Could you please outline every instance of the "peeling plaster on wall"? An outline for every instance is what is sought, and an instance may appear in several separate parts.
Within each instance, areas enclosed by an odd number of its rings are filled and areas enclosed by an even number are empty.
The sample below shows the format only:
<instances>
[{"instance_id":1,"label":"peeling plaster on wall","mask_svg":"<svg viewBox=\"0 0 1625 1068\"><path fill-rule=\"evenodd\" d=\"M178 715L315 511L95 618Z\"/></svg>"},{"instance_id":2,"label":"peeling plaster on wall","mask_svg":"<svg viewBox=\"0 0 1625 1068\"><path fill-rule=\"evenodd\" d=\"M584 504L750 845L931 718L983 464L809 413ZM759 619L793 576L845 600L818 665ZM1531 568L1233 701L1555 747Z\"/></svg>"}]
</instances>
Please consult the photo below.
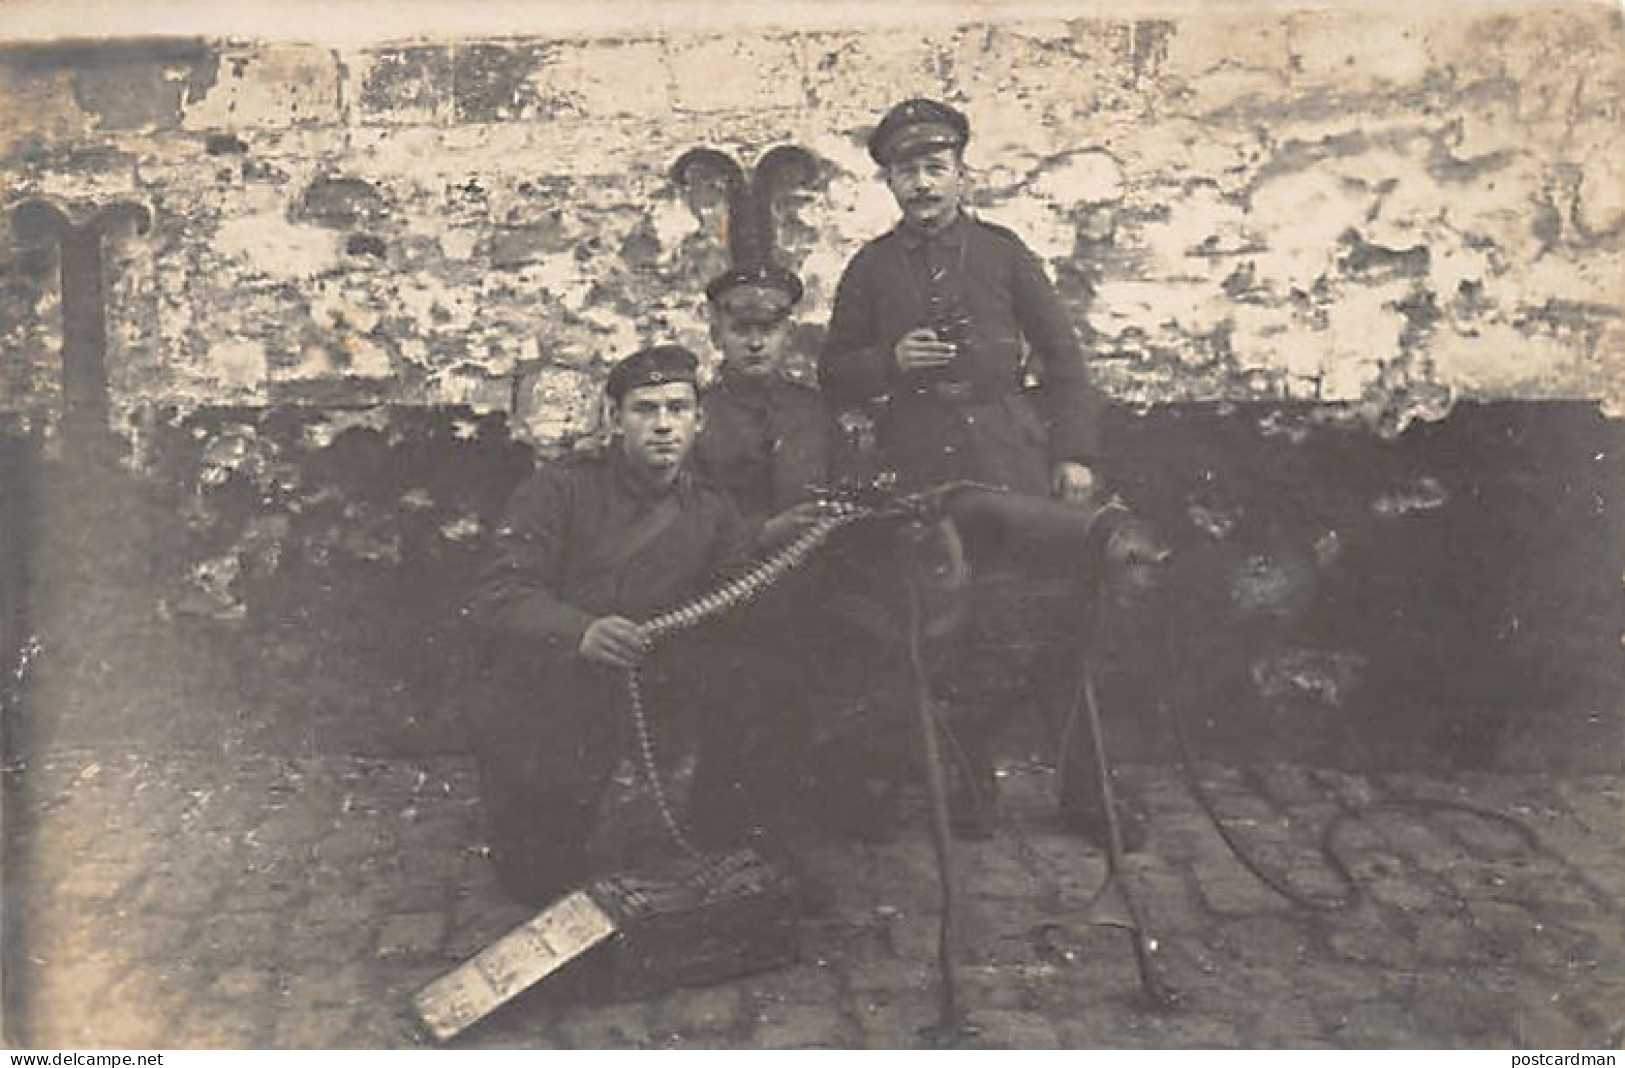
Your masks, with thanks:
<instances>
[{"instance_id":1,"label":"peeling plaster on wall","mask_svg":"<svg viewBox=\"0 0 1625 1068\"><path fill-rule=\"evenodd\" d=\"M1616 14L1574 9L1507 14L1236 13L839 30L667 34L328 47L234 41L110 67L0 50L0 170L16 190L82 203L117 196L153 204L155 231L120 257L109 324L116 411L296 395L509 409L539 445L578 433L580 399L615 355L662 335L708 350L700 290L721 253L666 178L680 152L707 143L749 162L774 144L799 143L821 159L821 187L781 219L784 256L807 282L804 336L815 339L843 265L860 243L891 226L896 210L862 144L882 108L904 95L941 95L969 111L975 210L1018 231L1047 260L1078 323L1094 334L1101 383L1131 404L1288 397L1329 403L1385 432L1448 410L1451 398L1591 398L1625 408L1625 211L1622 47ZM7 410L51 409L52 280L29 277L5 289L8 349L28 355L3 375Z\"/></svg>"}]
</instances>

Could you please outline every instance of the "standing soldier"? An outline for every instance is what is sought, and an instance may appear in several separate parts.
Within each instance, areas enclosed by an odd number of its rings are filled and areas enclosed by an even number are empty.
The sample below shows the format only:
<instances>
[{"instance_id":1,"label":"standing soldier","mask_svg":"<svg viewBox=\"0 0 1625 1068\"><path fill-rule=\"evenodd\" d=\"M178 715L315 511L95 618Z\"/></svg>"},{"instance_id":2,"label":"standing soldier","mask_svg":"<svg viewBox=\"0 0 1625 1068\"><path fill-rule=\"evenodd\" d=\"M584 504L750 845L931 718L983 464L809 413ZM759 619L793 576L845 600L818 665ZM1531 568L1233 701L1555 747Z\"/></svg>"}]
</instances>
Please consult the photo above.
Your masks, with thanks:
<instances>
[{"instance_id":1,"label":"standing soldier","mask_svg":"<svg viewBox=\"0 0 1625 1068\"><path fill-rule=\"evenodd\" d=\"M962 208L968 182L962 154L970 133L967 118L952 107L930 100L909 100L890 109L867 143L904 215L898 226L864 246L849 264L839 285L819 369L821 385L833 404L846 408L884 399L887 406L876 427L878 448L907 486L966 479L1082 504L1093 494L1097 398L1072 324L1036 256L1010 230L976 219ZM1031 373L1039 380L1036 392L1026 387Z\"/></svg>"},{"instance_id":2,"label":"standing soldier","mask_svg":"<svg viewBox=\"0 0 1625 1068\"><path fill-rule=\"evenodd\" d=\"M840 280L819 371L822 390L836 408L883 404L874 429L880 459L908 489L964 480L1089 508L1094 495L1098 402L1073 325L1037 257L1015 233L969 215L962 207L968 185L963 153L971 131L963 113L936 100L914 99L893 106L874 130L867 144L903 214L897 226L859 249ZM963 773L955 795L955 829L972 838L989 834L994 779L989 726L962 730ZM1068 752L1062 811L1072 825L1099 840L1104 831L1088 753Z\"/></svg>"},{"instance_id":3,"label":"standing soldier","mask_svg":"<svg viewBox=\"0 0 1625 1068\"><path fill-rule=\"evenodd\" d=\"M802 294L803 286L793 273L773 265L738 266L717 277L706 287L711 337L722 357L718 380L703 396L704 426L696 447L695 462L697 473L731 496L747 521L758 524L808 501L815 487L829 485L832 439L831 421L817 390L786 377L784 365L791 313Z\"/></svg>"}]
</instances>

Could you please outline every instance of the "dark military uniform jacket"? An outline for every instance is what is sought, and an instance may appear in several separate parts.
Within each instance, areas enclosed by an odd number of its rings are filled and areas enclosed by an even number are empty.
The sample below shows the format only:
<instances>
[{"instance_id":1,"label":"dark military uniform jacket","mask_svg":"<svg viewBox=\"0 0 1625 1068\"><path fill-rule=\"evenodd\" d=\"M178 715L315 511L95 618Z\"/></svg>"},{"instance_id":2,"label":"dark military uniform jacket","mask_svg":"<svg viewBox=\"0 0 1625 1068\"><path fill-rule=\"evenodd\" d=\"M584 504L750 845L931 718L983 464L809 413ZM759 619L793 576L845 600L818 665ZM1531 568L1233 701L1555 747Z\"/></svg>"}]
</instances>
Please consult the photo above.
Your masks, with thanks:
<instances>
[{"instance_id":1,"label":"dark military uniform jacket","mask_svg":"<svg viewBox=\"0 0 1625 1068\"><path fill-rule=\"evenodd\" d=\"M833 440L832 423L820 396L812 388L775 376L761 379L723 378L703 396L705 423L694 454L695 470L704 480L729 494L753 527L811 496L810 487L829 485Z\"/></svg>"},{"instance_id":2,"label":"dark military uniform jacket","mask_svg":"<svg viewBox=\"0 0 1625 1068\"><path fill-rule=\"evenodd\" d=\"M725 494L705 485L685 471L672 486L650 486L639 481L618 447L596 455L573 457L543 465L516 491L495 537L494 556L469 607L475 620L534 649L540 643L573 654L592 620L613 613L640 622L705 591L720 574L733 573L748 561L754 533Z\"/></svg>"},{"instance_id":3,"label":"dark military uniform jacket","mask_svg":"<svg viewBox=\"0 0 1625 1068\"><path fill-rule=\"evenodd\" d=\"M1047 493L1050 463L1061 460L1089 461L1096 452L1098 397L1092 386L1074 328L1036 256L1012 231L962 214L942 234L928 236L903 223L863 247L851 261L839 285L819 371L823 392L834 406L851 407L884 397L888 404L876 427L879 448L909 484L967 478L1032 493ZM959 345L959 356L948 369L902 374L892 352L904 333L926 326ZM1036 393L1025 388L1030 369L1040 381Z\"/></svg>"}]
</instances>

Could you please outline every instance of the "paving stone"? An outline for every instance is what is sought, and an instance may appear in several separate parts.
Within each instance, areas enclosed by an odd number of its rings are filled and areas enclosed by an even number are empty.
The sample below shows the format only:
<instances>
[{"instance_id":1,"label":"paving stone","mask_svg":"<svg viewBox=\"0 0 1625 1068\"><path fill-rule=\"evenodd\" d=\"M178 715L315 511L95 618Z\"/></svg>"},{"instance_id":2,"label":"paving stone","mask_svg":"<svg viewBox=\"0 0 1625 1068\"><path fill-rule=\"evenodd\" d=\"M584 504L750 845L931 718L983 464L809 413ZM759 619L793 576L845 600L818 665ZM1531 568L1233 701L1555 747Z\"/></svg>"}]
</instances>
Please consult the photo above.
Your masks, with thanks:
<instances>
[{"instance_id":1,"label":"paving stone","mask_svg":"<svg viewBox=\"0 0 1625 1068\"><path fill-rule=\"evenodd\" d=\"M244 1003L217 1003L213 1005L200 1005L192 1014L176 1022L166 1037L179 1049L248 1049L263 1047L268 1029L255 1003Z\"/></svg>"},{"instance_id":2,"label":"paving stone","mask_svg":"<svg viewBox=\"0 0 1625 1068\"><path fill-rule=\"evenodd\" d=\"M109 1008L108 1018L143 1019L167 1026L181 1019L193 1010L200 989L204 989L217 973L212 970L190 966L172 971L147 961L128 968L114 987L104 994L105 1003Z\"/></svg>"},{"instance_id":3,"label":"paving stone","mask_svg":"<svg viewBox=\"0 0 1625 1068\"><path fill-rule=\"evenodd\" d=\"M1447 829L1436 828L1423 821L1429 818L1426 813L1384 811L1370 815L1367 821L1389 850L1412 866L1431 872L1442 871L1454 865L1470 861L1473 855L1459 844Z\"/></svg>"},{"instance_id":4,"label":"paving stone","mask_svg":"<svg viewBox=\"0 0 1625 1068\"><path fill-rule=\"evenodd\" d=\"M1034 1008L1027 977L1034 969L1007 965L1003 966L974 966L964 969L958 978L962 1002L978 1010L1011 1011L1021 1012ZM1052 967L1042 970L1053 975L1058 971Z\"/></svg>"},{"instance_id":5,"label":"paving stone","mask_svg":"<svg viewBox=\"0 0 1625 1068\"><path fill-rule=\"evenodd\" d=\"M199 864L194 866L165 866L149 870L139 884L133 888L128 902L132 911L140 915L195 916L211 912L217 900L235 901L233 894L227 888L230 883L225 867Z\"/></svg>"},{"instance_id":6,"label":"paving stone","mask_svg":"<svg viewBox=\"0 0 1625 1068\"><path fill-rule=\"evenodd\" d=\"M639 1003L579 1007L562 1015L557 1026L562 1040L573 1049L600 1049L656 1046L654 1035L657 1029L652 1027L647 1009Z\"/></svg>"},{"instance_id":7,"label":"paving stone","mask_svg":"<svg viewBox=\"0 0 1625 1068\"><path fill-rule=\"evenodd\" d=\"M1496 1042L1511 1043L1512 1035L1508 1026L1515 1000L1510 990L1498 991L1480 981L1475 971L1390 972L1380 977L1381 991L1396 1003L1408 1006L1415 1023L1415 1037L1409 1044L1448 1047L1482 1048Z\"/></svg>"},{"instance_id":8,"label":"paving stone","mask_svg":"<svg viewBox=\"0 0 1625 1068\"><path fill-rule=\"evenodd\" d=\"M1343 806L1357 809L1379 799L1379 792L1368 776L1331 769L1311 769L1309 775L1327 795Z\"/></svg>"},{"instance_id":9,"label":"paving stone","mask_svg":"<svg viewBox=\"0 0 1625 1068\"><path fill-rule=\"evenodd\" d=\"M1416 947L1420 960L1428 963L1454 965L1472 965L1491 963L1496 957L1496 943L1476 927L1471 918L1453 915L1438 914L1430 916L1417 925Z\"/></svg>"},{"instance_id":10,"label":"paving stone","mask_svg":"<svg viewBox=\"0 0 1625 1068\"><path fill-rule=\"evenodd\" d=\"M1551 784L1553 790L1575 816L1594 832L1618 841L1625 826L1625 791L1618 777L1592 776L1576 776L1557 779Z\"/></svg>"},{"instance_id":11,"label":"paving stone","mask_svg":"<svg viewBox=\"0 0 1625 1068\"><path fill-rule=\"evenodd\" d=\"M1448 873L1449 886L1465 900L1489 897L1541 906L1588 907L1595 903L1590 889L1561 870L1541 862L1539 858L1515 857L1498 860L1486 860Z\"/></svg>"},{"instance_id":12,"label":"paving stone","mask_svg":"<svg viewBox=\"0 0 1625 1068\"><path fill-rule=\"evenodd\" d=\"M1255 768L1254 774L1265 795L1284 808L1294 808L1301 804L1325 802L1326 795L1320 784L1303 767L1286 764L1276 764Z\"/></svg>"},{"instance_id":13,"label":"paving stone","mask_svg":"<svg viewBox=\"0 0 1625 1068\"><path fill-rule=\"evenodd\" d=\"M1280 882L1288 889L1318 906L1329 909L1341 907L1356 898L1361 891L1343 875L1316 857L1305 855L1289 866Z\"/></svg>"},{"instance_id":14,"label":"paving stone","mask_svg":"<svg viewBox=\"0 0 1625 1068\"><path fill-rule=\"evenodd\" d=\"M1241 1017L1242 1025L1236 1028L1239 1045L1251 1048L1302 1049L1329 1045L1325 1030L1314 1013L1308 999L1301 994L1278 997L1256 1008L1255 1012ZM1219 1017L1221 1023L1235 1023L1230 1017Z\"/></svg>"},{"instance_id":15,"label":"paving stone","mask_svg":"<svg viewBox=\"0 0 1625 1068\"><path fill-rule=\"evenodd\" d=\"M1522 945L1519 959L1526 966L1540 969L1552 974L1591 973L1603 969L1603 957L1610 958L1608 963L1617 968L1620 962L1616 921L1608 921L1610 940L1604 941L1584 923L1558 922L1544 919L1536 923L1533 933Z\"/></svg>"},{"instance_id":16,"label":"paving stone","mask_svg":"<svg viewBox=\"0 0 1625 1068\"><path fill-rule=\"evenodd\" d=\"M364 923L377 918L380 913L376 901L355 893L346 893L342 887L334 885L313 889L309 899L302 907L301 914L307 922L320 926Z\"/></svg>"},{"instance_id":17,"label":"paving stone","mask_svg":"<svg viewBox=\"0 0 1625 1068\"><path fill-rule=\"evenodd\" d=\"M1625 1037L1625 975L1617 974L1595 978L1569 992L1565 1013L1585 1030L1588 1039L1580 1044L1581 1048L1618 1048Z\"/></svg>"},{"instance_id":18,"label":"paving stone","mask_svg":"<svg viewBox=\"0 0 1625 1068\"><path fill-rule=\"evenodd\" d=\"M1378 903L1405 912L1420 913L1440 906L1445 899L1428 884L1432 881L1414 869L1394 869L1378 862L1374 865L1362 863L1352 869L1357 881L1366 895Z\"/></svg>"},{"instance_id":19,"label":"paving stone","mask_svg":"<svg viewBox=\"0 0 1625 1068\"><path fill-rule=\"evenodd\" d=\"M228 913L282 912L290 909L310 891L303 880L296 876L274 877L263 871L249 871L240 874L231 882L229 890L219 897L219 910Z\"/></svg>"},{"instance_id":20,"label":"paving stone","mask_svg":"<svg viewBox=\"0 0 1625 1068\"><path fill-rule=\"evenodd\" d=\"M27 976L28 988L31 1008L45 1018L57 1017L71 1019L89 1015L87 1011L120 977L116 968L103 964L91 964L76 962L66 962L33 970Z\"/></svg>"},{"instance_id":21,"label":"paving stone","mask_svg":"<svg viewBox=\"0 0 1625 1068\"><path fill-rule=\"evenodd\" d=\"M1154 817L1162 817L1171 821L1187 818L1196 812L1195 803L1181 773L1173 768L1126 765L1120 768L1125 787L1133 793L1135 799Z\"/></svg>"},{"instance_id":22,"label":"paving stone","mask_svg":"<svg viewBox=\"0 0 1625 1068\"><path fill-rule=\"evenodd\" d=\"M1331 1027L1330 1037L1340 1048L1396 1048L1415 1042L1416 1022L1410 1006L1385 1000L1371 999L1351 1004L1336 1018Z\"/></svg>"},{"instance_id":23,"label":"paving stone","mask_svg":"<svg viewBox=\"0 0 1625 1068\"><path fill-rule=\"evenodd\" d=\"M1239 914L1280 909L1281 899L1232 858L1227 857L1223 862L1196 866L1194 870L1196 884L1204 901L1212 911L1222 914Z\"/></svg>"},{"instance_id":24,"label":"paving stone","mask_svg":"<svg viewBox=\"0 0 1625 1068\"><path fill-rule=\"evenodd\" d=\"M1153 1045L1175 1049L1206 1048L1230 1049L1245 1045L1236 1024L1222 1018L1194 1014L1182 1011L1176 1011L1153 1016L1146 1027Z\"/></svg>"},{"instance_id":25,"label":"paving stone","mask_svg":"<svg viewBox=\"0 0 1625 1068\"><path fill-rule=\"evenodd\" d=\"M1398 927L1392 922L1374 916L1368 908L1338 916L1327 936L1327 943L1332 952L1342 959L1358 963L1410 968L1415 965L1417 953L1414 939L1410 933Z\"/></svg>"},{"instance_id":26,"label":"paving stone","mask_svg":"<svg viewBox=\"0 0 1625 1068\"><path fill-rule=\"evenodd\" d=\"M1529 840L1501 821L1462 813L1448 812L1440 815L1437 822L1445 826L1474 854L1482 858L1493 860L1527 857L1531 853Z\"/></svg>"},{"instance_id":27,"label":"paving stone","mask_svg":"<svg viewBox=\"0 0 1625 1068\"><path fill-rule=\"evenodd\" d=\"M1035 991L1035 996L1048 995L1047 1007L1070 1002L1090 990L1105 993L1131 992L1139 988L1140 978L1132 943L1128 932L1122 928L1103 926L1048 928L1041 933L1038 956L1055 966L1056 983L1042 992Z\"/></svg>"},{"instance_id":28,"label":"paving stone","mask_svg":"<svg viewBox=\"0 0 1625 1068\"><path fill-rule=\"evenodd\" d=\"M1292 918L1277 916L1255 916L1227 921L1221 927L1221 942L1231 955L1247 963L1280 965L1294 963L1303 959L1310 948L1310 936L1304 925Z\"/></svg>"},{"instance_id":29,"label":"paving stone","mask_svg":"<svg viewBox=\"0 0 1625 1068\"><path fill-rule=\"evenodd\" d=\"M757 1000L815 1003L834 1000L840 996L842 985L841 979L833 968L804 963L759 974L751 981L752 994Z\"/></svg>"},{"instance_id":30,"label":"paving stone","mask_svg":"<svg viewBox=\"0 0 1625 1068\"><path fill-rule=\"evenodd\" d=\"M381 957L419 957L436 953L444 940L448 917L442 912L413 912L389 916L384 920L378 936L376 953Z\"/></svg>"},{"instance_id":31,"label":"paving stone","mask_svg":"<svg viewBox=\"0 0 1625 1068\"><path fill-rule=\"evenodd\" d=\"M427 1038L404 1009L382 1009L373 1005L372 1010L359 1013L349 1029L334 1043L340 1048L369 1049L404 1049L421 1048L427 1044Z\"/></svg>"},{"instance_id":32,"label":"paving stone","mask_svg":"<svg viewBox=\"0 0 1625 1068\"><path fill-rule=\"evenodd\" d=\"M265 968L244 965L228 967L215 976L208 989L212 996L227 1000L263 997L271 993L277 985L274 976Z\"/></svg>"},{"instance_id":33,"label":"paving stone","mask_svg":"<svg viewBox=\"0 0 1625 1068\"><path fill-rule=\"evenodd\" d=\"M355 960L335 967L295 972L287 976L279 1003L288 1011L297 1014L314 1010L367 1003L374 994L374 969Z\"/></svg>"},{"instance_id":34,"label":"paving stone","mask_svg":"<svg viewBox=\"0 0 1625 1068\"><path fill-rule=\"evenodd\" d=\"M316 842L330 834L338 814L336 808L327 800L296 798L281 806L268 806L264 819L254 831L254 840L258 845L289 847Z\"/></svg>"},{"instance_id":35,"label":"paving stone","mask_svg":"<svg viewBox=\"0 0 1625 1068\"><path fill-rule=\"evenodd\" d=\"M861 1044L861 1037L857 1028L847 1020L839 1004L834 1002L774 1002L759 1002L745 1011L745 1023L752 1046L767 1049L851 1048Z\"/></svg>"},{"instance_id":36,"label":"paving stone","mask_svg":"<svg viewBox=\"0 0 1625 1068\"><path fill-rule=\"evenodd\" d=\"M1569 1013L1567 1003L1573 995L1569 989L1534 980L1525 980L1520 986L1512 1014L1512 1030L1517 1046L1535 1049L1579 1049L1589 1036L1586 1025Z\"/></svg>"},{"instance_id":37,"label":"paving stone","mask_svg":"<svg viewBox=\"0 0 1625 1068\"><path fill-rule=\"evenodd\" d=\"M877 997L920 990L931 991L935 989L937 975L933 959L899 957L895 959L866 961L863 967L853 969L847 977L849 988L857 995L873 995Z\"/></svg>"},{"instance_id":38,"label":"paving stone","mask_svg":"<svg viewBox=\"0 0 1625 1068\"><path fill-rule=\"evenodd\" d=\"M458 893L459 885L455 879L438 878L431 874L419 871L408 874L393 883L381 884L378 896L386 902L389 911L407 912L448 910Z\"/></svg>"},{"instance_id":39,"label":"paving stone","mask_svg":"<svg viewBox=\"0 0 1625 1068\"><path fill-rule=\"evenodd\" d=\"M188 951L202 959L231 962L265 959L276 954L283 936L285 922L279 914L270 912L218 914L205 920L197 940L191 944Z\"/></svg>"},{"instance_id":40,"label":"paving stone","mask_svg":"<svg viewBox=\"0 0 1625 1068\"><path fill-rule=\"evenodd\" d=\"M651 1003L652 1026L656 1031L687 1037L696 1037L734 1031L740 1027L744 1004L743 992L739 984L727 983L700 988L678 990L662 996Z\"/></svg>"},{"instance_id":41,"label":"paving stone","mask_svg":"<svg viewBox=\"0 0 1625 1068\"><path fill-rule=\"evenodd\" d=\"M924 1046L921 1030L938 1020L939 1008L934 998L916 994L912 996L903 995L877 1000L858 999L853 1012L858 1030L857 1046L870 1049L915 1049ZM969 1012L973 1019L976 1011L973 1007Z\"/></svg>"},{"instance_id":42,"label":"paving stone","mask_svg":"<svg viewBox=\"0 0 1625 1068\"><path fill-rule=\"evenodd\" d=\"M1095 998L1066 1015L1052 1018L1051 1022L1056 1031L1059 1044L1066 1049L1159 1047L1163 1044L1157 1033L1162 1016L1147 1013L1134 996L1121 996Z\"/></svg>"},{"instance_id":43,"label":"paving stone","mask_svg":"<svg viewBox=\"0 0 1625 1068\"><path fill-rule=\"evenodd\" d=\"M93 1017L87 1021L95 1039L84 1045L133 1049L172 1048L176 1020L180 1014L169 1011L162 1004L128 986L121 987L103 994L96 1003Z\"/></svg>"},{"instance_id":44,"label":"paving stone","mask_svg":"<svg viewBox=\"0 0 1625 1068\"><path fill-rule=\"evenodd\" d=\"M1039 1013L1002 1009L977 1009L971 1017L980 1032L972 1041L972 1049L1060 1049L1060 1037L1051 1021Z\"/></svg>"},{"instance_id":45,"label":"paving stone","mask_svg":"<svg viewBox=\"0 0 1625 1068\"><path fill-rule=\"evenodd\" d=\"M128 862L109 862L97 860L78 860L52 892L53 898L76 910L92 911L107 906L133 885L142 874L137 866Z\"/></svg>"},{"instance_id":46,"label":"paving stone","mask_svg":"<svg viewBox=\"0 0 1625 1068\"><path fill-rule=\"evenodd\" d=\"M277 959L290 967L305 968L321 965L335 965L360 958L375 945L376 919L363 922L340 924L306 921L295 923L285 934L278 946Z\"/></svg>"},{"instance_id":47,"label":"paving stone","mask_svg":"<svg viewBox=\"0 0 1625 1068\"><path fill-rule=\"evenodd\" d=\"M282 1049L327 1049L340 1047L341 1040L356 1028L362 1009L353 1006L335 1006L298 1012L284 1011L278 1014L269 1041L270 1047Z\"/></svg>"}]
</instances>

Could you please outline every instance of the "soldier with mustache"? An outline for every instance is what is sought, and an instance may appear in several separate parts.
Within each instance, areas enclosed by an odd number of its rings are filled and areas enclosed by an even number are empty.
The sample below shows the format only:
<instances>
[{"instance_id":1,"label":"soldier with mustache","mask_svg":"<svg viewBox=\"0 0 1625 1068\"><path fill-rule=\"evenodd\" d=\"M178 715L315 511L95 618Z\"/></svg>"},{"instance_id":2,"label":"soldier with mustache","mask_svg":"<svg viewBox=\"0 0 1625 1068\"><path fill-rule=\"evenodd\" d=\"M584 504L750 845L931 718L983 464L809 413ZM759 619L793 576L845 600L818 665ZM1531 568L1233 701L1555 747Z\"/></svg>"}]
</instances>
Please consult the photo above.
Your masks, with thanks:
<instances>
[{"instance_id":1,"label":"soldier with mustache","mask_svg":"<svg viewBox=\"0 0 1625 1068\"><path fill-rule=\"evenodd\" d=\"M908 489L966 480L1090 509L1094 501L1098 402L1073 324L1038 258L1016 234L964 211L968 183L963 154L971 130L964 114L935 100L912 99L892 107L875 128L867 144L903 214L897 226L859 249L840 280L819 368L820 385L832 407L876 410L875 441L881 459ZM968 769L954 795L955 828L971 838L990 834L990 804L996 783L987 735L967 730L960 739ZM1091 837L1101 837L1101 819L1083 760L1074 760L1062 807L1070 822Z\"/></svg>"}]
</instances>

